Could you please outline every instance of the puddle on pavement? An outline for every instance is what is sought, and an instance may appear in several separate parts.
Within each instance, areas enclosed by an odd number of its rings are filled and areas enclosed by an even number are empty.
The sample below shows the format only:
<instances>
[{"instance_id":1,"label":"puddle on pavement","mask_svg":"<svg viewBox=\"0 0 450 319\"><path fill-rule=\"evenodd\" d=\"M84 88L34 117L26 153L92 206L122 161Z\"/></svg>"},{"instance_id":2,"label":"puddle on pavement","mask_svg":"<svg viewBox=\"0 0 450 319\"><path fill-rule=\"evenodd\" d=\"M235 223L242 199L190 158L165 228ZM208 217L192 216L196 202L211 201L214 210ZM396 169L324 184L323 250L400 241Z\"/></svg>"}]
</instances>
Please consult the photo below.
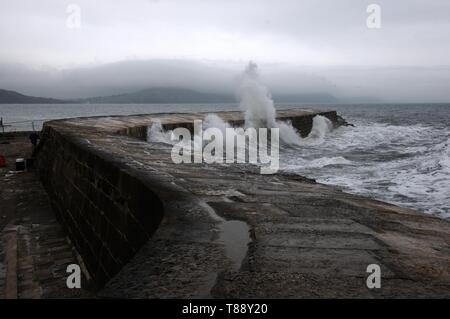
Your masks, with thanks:
<instances>
[{"instance_id":1,"label":"puddle on pavement","mask_svg":"<svg viewBox=\"0 0 450 319\"><path fill-rule=\"evenodd\" d=\"M208 212L213 219L219 222L218 229L219 227L219 241L224 244L226 255L233 263L233 270L237 271L239 270L248 250L248 245L251 240L249 231L250 227L245 222L237 220L227 220L219 216L211 206L204 202L200 203Z\"/></svg>"}]
</instances>

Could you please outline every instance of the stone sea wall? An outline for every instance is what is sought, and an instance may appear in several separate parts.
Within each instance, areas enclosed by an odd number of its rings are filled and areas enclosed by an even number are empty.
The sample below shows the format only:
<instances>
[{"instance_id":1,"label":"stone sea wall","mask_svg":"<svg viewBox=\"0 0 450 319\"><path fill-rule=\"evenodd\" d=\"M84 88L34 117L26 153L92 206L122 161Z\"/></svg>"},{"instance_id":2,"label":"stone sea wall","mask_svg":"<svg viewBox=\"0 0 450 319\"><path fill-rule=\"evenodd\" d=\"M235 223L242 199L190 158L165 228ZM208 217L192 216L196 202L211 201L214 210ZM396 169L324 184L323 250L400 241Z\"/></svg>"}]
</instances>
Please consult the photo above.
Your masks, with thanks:
<instances>
[{"instance_id":1,"label":"stone sea wall","mask_svg":"<svg viewBox=\"0 0 450 319\"><path fill-rule=\"evenodd\" d=\"M127 136L141 140L146 140L148 126L155 116L141 116L119 117L119 125L109 125L107 129L99 129L102 118L92 118L96 124L84 126L81 130L76 126L67 125L68 120L45 122L41 135L41 142L36 152L36 166L43 184L50 197L52 206L57 216L82 258L95 286L101 286L116 274L151 236L156 230L163 217L163 203L152 188L159 188L159 184L146 181L139 171L130 169L114 155L92 146L88 139L99 134L103 136L110 134ZM335 111L320 112L310 111L288 112L279 114L278 119L289 120L305 136L311 130L313 117L319 114L325 116L336 124L337 116ZM200 113L187 116L179 115L167 115L161 119L164 130L179 127L193 128L193 118L201 118L207 115ZM243 124L242 112L219 112L218 115L235 126ZM129 118L133 119L130 125L126 123ZM89 123L90 118L80 119ZM110 118L103 119L106 124Z\"/></svg>"},{"instance_id":2,"label":"stone sea wall","mask_svg":"<svg viewBox=\"0 0 450 319\"><path fill-rule=\"evenodd\" d=\"M50 197L53 210L79 253L95 285L100 286L117 273L156 230L163 216L163 205L156 195L141 180L112 159L109 155L88 147L88 142L60 132L50 125L46 125L42 132L42 140L36 153L36 165L43 184Z\"/></svg>"},{"instance_id":3,"label":"stone sea wall","mask_svg":"<svg viewBox=\"0 0 450 319\"><path fill-rule=\"evenodd\" d=\"M336 187L320 184L306 178L280 171L276 174L262 175L255 166L246 164L224 165L220 163L174 163L171 159L171 145L146 141L147 127L157 120L167 129L183 126L190 128L194 120L206 118L206 113L174 113L125 116L93 117L58 120L45 123L40 144L35 152L37 169L58 218L82 258L90 276L99 289L96 293L99 297L136 298L309 298L315 297L334 298L450 297L450 223L439 218L365 197L346 193ZM304 135L309 133L314 115L327 116L337 126L346 122L332 111L290 109L276 112L278 120L288 120ZM369 289L366 283L368 265L378 265L381 273L381 289ZM223 120L236 125L243 122L243 112L217 112Z\"/></svg>"}]
</instances>

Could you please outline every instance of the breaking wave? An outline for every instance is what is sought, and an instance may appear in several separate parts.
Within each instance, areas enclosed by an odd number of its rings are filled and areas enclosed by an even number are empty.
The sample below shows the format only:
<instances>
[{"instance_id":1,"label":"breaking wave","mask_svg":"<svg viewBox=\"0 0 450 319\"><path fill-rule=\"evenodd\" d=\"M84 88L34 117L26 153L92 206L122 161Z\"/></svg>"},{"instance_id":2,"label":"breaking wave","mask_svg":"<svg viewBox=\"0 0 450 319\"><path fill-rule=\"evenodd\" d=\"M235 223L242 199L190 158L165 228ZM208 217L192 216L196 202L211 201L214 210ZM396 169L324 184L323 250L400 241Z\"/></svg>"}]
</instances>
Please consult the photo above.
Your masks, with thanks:
<instances>
[{"instance_id":1,"label":"breaking wave","mask_svg":"<svg viewBox=\"0 0 450 319\"><path fill-rule=\"evenodd\" d=\"M421 124L409 125L392 125L385 123L373 123L363 120L354 122L356 127L340 127L331 134L325 136L323 142L319 145L306 145L300 150L292 150L286 149L281 156L281 169L313 178L322 183L341 186L346 190L354 193L373 197L403 206L421 210L445 218L450 218L450 150L449 133L433 127Z\"/></svg>"},{"instance_id":2,"label":"breaking wave","mask_svg":"<svg viewBox=\"0 0 450 319\"><path fill-rule=\"evenodd\" d=\"M241 76L241 84L239 90L240 102L239 106L241 110L245 112L245 127L249 127L258 128L262 127L271 128L279 128L281 142L286 145L295 146L301 146L310 143L320 144L327 133L331 131L332 127L332 122L325 117L319 115L314 117L312 130L304 140L297 130L293 127L291 123L287 121L276 121L276 113L273 100L268 89L260 80L256 63L250 62Z\"/></svg>"},{"instance_id":3,"label":"breaking wave","mask_svg":"<svg viewBox=\"0 0 450 319\"><path fill-rule=\"evenodd\" d=\"M325 135L331 131L333 126L330 120L323 116L318 115L313 118L313 123L311 131L306 138L302 138L298 131L292 125L289 121L277 121L275 107L268 88L260 81L256 63L250 62L241 76L241 83L239 87L239 92L240 100L239 107L244 112L245 124L245 128L279 128L281 143L287 146L299 146L311 144L319 144L323 142ZM172 135L171 131L164 132L159 122L154 122L150 127L148 131L148 141L159 142L172 143L171 139ZM203 130L210 128L218 128L224 133L227 128L233 127L215 114L208 114L203 122Z\"/></svg>"}]
</instances>

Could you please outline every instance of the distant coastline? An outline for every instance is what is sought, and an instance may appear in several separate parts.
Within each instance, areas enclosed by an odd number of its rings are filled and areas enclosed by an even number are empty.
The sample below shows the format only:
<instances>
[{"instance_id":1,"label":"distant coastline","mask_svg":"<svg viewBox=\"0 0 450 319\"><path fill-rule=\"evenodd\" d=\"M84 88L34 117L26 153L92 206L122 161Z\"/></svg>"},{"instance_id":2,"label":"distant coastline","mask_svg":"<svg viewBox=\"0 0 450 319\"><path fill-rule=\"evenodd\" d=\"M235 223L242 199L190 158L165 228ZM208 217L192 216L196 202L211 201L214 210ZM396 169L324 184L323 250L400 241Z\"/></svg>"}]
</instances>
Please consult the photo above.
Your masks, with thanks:
<instances>
[{"instance_id":1,"label":"distant coastline","mask_svg":"<svg viewBox=\"0 0 450 319\"><path fill-rule=\"evenodd\" d=\"M201 92L185 88L156 87L129 93L106 96L102 96L86 98L60 99L31 96L20 93L16 91L0 89L0 104L67 104L71 103L76 104L144 104L157 103L161 104L170 103L236 103L236 97L232 94L224 94ZM338 103L343 101L328 93L303 93L301 94L273 94L274 101L280 103Z\"/></svg>"},{"instance_id":2,"label":"distant coastline","mask_svg":"<svg viewBox=\"0 0 450 319\"><path fill-rule=\"evenodd\" d=\"M15 91L7 90L0 89L0 104L53 104L70 103L69 101L50 98L30 96L26 95L20 93Z\"/></svg>"}]
</instances>

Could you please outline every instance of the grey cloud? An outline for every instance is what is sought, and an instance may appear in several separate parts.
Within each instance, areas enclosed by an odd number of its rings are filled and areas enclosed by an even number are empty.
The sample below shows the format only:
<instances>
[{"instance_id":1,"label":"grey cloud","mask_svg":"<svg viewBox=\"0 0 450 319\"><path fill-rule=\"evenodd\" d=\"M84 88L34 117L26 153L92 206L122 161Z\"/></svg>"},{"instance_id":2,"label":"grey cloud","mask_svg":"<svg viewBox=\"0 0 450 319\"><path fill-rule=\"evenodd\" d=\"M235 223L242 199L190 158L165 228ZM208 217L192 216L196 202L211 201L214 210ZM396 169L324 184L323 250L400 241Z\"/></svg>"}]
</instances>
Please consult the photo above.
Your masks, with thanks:
<instances>
[{"instance_id":1,"label":"grey cloud","mask_svg":"<svg viewBox=\"0 0 450 319\"><path fill-rule=\"evenodd\" d=\"M234 93L239 83L239 75L245 67L246 62L236 63L178 60L135 60L89 67L59 70L55 69L32 69L18 65L0 65L0 87L15 90L32 95L60 98L75 98L107 95L124 93L152 87L180 87L194 89L199 91L221 93ZM274 94L329 93L345 100L354 97L373 97L385 101L412 102L441 102L450 100L450 67L386 67L382 68L364 67L295 67L289 64L267 64L261 63L259 67L262 80Z\"/></svg>"},{"instance_id":2,"label":"grey cloud","mask_svg":"<svg viewBox=\"0 0 450 319\"><path fill-rule=\"evenodd\" d=\"M31 69L21 65L0 65L0 71L3 75L0 79L0 87L18 90L28 94L61 98L75 98L124 93L151 87L181 87L210 92L223 93L233 93L239 84L239 76L246 63L231 63L203 62L183 60L149 60L145 61L135 60L90 67L86 67L60 70L56 69ZM292 70L275 65L263 65L261 69L261 77L273 91L279 93L301 93L332 91L333 85L324 79L305 70Z\"/></svg>"},{"instance_id":3,"label":"grey cloud","mask_svg":"<svg viewBox=\"0 0 450 319\"><path fill-rule=\"evenodd\" d=\"M446 0L382 0L374 1L382 7L382 28L378 30L368 30L365 23L367 17L366 8L373 0L288 0L206 1L202 0L116 1L99 0L94 2L86 0L75 1L82 9L82 29L72 31L65 26L67 3L47 0L35 1L17 0L2 4L0 15L0 39L6 48L0 52L0 58L5 62L23 63L37 65L47 64L65 67L89 63L122 61L129 58L152 59L183 58L248 60L253 58L267 62L279 62L312 65L425 65L450 64L450 18L450 3Z\"/></svg>"},{"instance_id":4,"label":"grey cloud","mask_svg":"<svg viewBox=\"0 0 450 319\"><path fill-rule=\"evenodd\" d=\"M0 14L0 87L16 89L31 94L59 97L77 97L117 93L153 86L181 86L210 91L231 91L235 85L236 77L247 61L254 60L260 65L264 80L275 92L327 92L338 95L362 95L375 96L385 100L450 100L448 95L450 56L450 2L446 0L302 0L232 0L228 1L208 0L173 0L99 1L79 0L67 2L47 0L17 0L2 3ZM382 29L372 31L366 27L366 6L374 1L382 8ZM81 6L82 28L74 30L66 28L66 6L73 2Z\"/></svg>"}]
</instances>

